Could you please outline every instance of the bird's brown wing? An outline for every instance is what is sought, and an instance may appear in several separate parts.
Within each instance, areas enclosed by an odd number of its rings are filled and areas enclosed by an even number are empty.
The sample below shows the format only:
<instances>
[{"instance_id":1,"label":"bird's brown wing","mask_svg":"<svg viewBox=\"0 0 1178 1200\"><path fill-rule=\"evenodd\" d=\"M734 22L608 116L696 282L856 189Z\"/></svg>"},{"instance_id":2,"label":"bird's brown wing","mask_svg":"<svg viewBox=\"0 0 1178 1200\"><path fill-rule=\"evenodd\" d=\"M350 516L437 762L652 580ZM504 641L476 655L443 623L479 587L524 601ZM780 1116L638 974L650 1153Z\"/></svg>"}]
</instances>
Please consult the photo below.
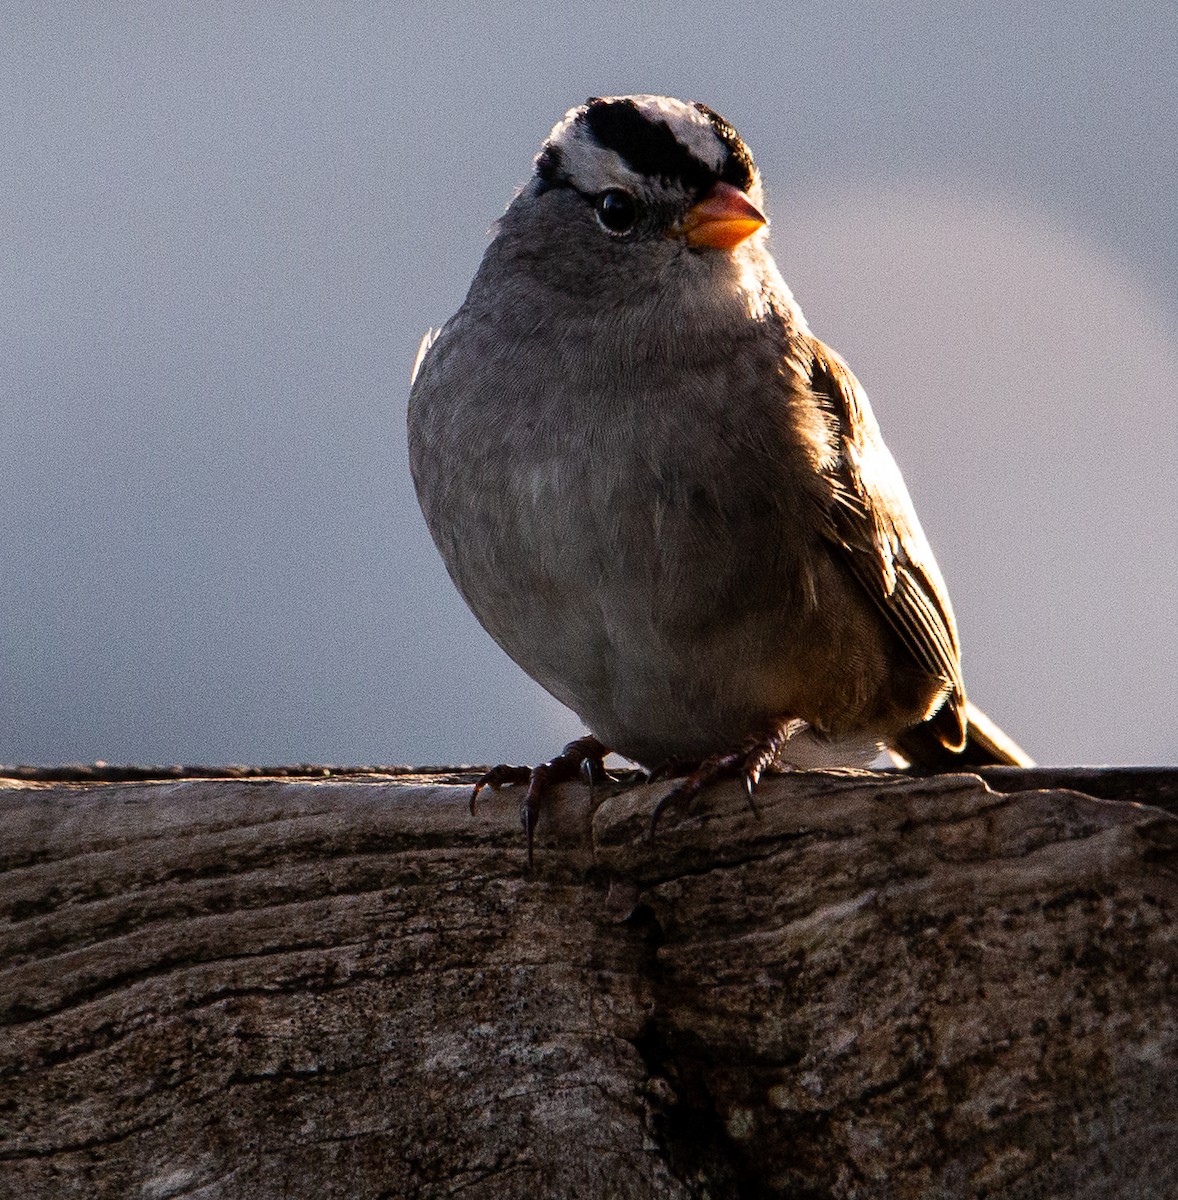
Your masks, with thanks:
<instances>
[{"instance_id":1,"label":"bird's brown wing","mask_svg":"<svg viewBox=\"0 0 1178 1200\"><path fill-rule=\"evenodd\" d=\"M823 499L825 535L918 665L945 682L946 700L925 725L946 749L958 751L965 745L967 718L958 637L947 591L901 476L881 436L860 384L839 356L816 339L809 339L811 388L829 422L835 451L827 472L828 489Z\"/></svg>"}]
</instances>

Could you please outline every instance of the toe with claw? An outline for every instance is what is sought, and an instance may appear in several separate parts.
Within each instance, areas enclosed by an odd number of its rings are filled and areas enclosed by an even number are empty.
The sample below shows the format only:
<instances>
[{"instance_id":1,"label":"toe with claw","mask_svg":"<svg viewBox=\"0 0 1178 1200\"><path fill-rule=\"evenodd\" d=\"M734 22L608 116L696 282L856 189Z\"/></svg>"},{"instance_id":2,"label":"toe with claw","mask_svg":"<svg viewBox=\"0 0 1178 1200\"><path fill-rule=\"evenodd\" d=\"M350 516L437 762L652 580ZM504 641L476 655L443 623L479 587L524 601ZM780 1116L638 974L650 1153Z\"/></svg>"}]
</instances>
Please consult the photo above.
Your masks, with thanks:
<instances>
[{"instance_id":1,"label":"toe with claw","mask_svg":"<svg viewBox=\"0 0 1178 1200\"><path fill-rule=\"evenodd\" d=\"M668 808L680 808L688 812L695 799L706 787L720 779L737 777L742 779L753 811L757 812L754 794L764 771L773 765L785 744L804 726L804 722L790 717L764 732L750 737L735 749L713 755L703 761L658 802L651 815L648 831L649 840L653 840L659 819Z\"/></svg>"},{"instance_id":2,"label":"toe with claw","mask_svg":"<svg viewBox=\"0 0 1178 1200\"><path fill-rule=\"evenodd\" d=\"M523 820L527 841L528 867L533 865L535 827L546 793L557 784L581 778L591 785L602 778L608 778L603 761L610 750L593 736L585 736L568 743L560 753L550 760L532 768L502 764L491 768L475 784L470 801L471 813L475 812L479 795L484 788L495 790L508 785L527 785L523 809Z\"/></svg>"}]
</instances>

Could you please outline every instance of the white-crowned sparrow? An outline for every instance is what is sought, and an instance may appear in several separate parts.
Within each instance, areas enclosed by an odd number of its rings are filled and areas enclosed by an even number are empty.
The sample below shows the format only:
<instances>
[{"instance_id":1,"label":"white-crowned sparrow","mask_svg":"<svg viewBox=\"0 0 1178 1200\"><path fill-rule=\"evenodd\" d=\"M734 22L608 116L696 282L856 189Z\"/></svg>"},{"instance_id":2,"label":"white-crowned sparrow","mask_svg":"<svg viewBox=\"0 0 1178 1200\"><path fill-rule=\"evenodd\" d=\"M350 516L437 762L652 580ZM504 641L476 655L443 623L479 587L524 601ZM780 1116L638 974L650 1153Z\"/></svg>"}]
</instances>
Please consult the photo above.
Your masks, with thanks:
<instances>
[{"instance_id":1,"label":"white-crowned sparrow","mask_svg":"<svg viewBox=\"0 0 1178 1200\"><path fill-rule=\"evenodd\" d=\"M567 113L542 146L533 173L502 217L462 306L420 352L408 407L410 462L423 514L455 584L488 632L525 671L582 718L595 737L574 742L535 785L607 747L648 767L704 761L685 787L689 794L722 770L742 770L750 784L770 762L799 765L867 764L885 744L930 767L1030 760L965 700L955 624L944 582L862 388L840 357L813 336L766 246L761 179L747 147L727 121L703 104L638 95L593 99ZM501 768L486 783L531 779L527 770Z\"/></svg>"}]
</instances>

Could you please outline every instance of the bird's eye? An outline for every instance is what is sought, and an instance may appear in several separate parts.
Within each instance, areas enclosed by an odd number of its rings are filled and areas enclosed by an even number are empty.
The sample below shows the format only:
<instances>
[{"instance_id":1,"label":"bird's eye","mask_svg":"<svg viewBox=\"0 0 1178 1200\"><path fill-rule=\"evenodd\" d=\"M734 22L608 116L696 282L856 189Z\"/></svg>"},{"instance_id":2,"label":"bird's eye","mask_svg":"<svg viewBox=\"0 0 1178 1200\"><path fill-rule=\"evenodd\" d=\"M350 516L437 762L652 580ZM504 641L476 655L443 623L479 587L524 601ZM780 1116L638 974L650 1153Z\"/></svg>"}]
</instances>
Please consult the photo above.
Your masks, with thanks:
<instances>
[{"instance_id":1,"label":"bird's eye","mask_svg":"<svg viewBox=\"0 0 1178 1200\"><path fill-rule=\"evenodd\" d=\"M619 234L627 232L633 227L637 216L637 206L633 197L622 189L611 189L602 193L596 200L596 213L599 223L610 233Z\"/></svg>"}]
</instances>

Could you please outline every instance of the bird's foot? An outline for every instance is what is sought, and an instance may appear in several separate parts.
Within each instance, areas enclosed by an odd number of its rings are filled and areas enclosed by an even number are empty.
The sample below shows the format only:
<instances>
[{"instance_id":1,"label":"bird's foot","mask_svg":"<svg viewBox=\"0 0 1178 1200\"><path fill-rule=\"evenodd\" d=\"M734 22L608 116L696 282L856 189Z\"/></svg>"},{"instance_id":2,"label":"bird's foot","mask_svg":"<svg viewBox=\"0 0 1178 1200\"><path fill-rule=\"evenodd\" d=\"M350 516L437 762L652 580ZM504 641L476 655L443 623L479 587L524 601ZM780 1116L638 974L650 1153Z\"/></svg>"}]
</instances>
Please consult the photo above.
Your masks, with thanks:
<instances>
[{"instance_id":1,"label":"bird's foot","mask_svg":"<svg viewBox=\"0 0 1178 1200\"><path fill-rule=\"evenodd\" d=\"M571 741L551 760L533 767L516 766L501 764L490 769L475 783L470 800L470 808L473 816L481 790L490 787L493 791L508 785L527 784L522 816L527 840L528 867L533 865L535 827L544 798L549 789L560 783L582 778L591 785L602 778L610 778L604 767L604 758L611 752L597 739L590 735Z\"/></svg>"},{"instance_id":2,"label":"bird's foot","mask_svg":"<svg viewBox=\"0 0 1178 1200\"><path fill-rule=\"evenodd\" d=\"M785 744L805 726L805 722L789 717L762 733L752 735L732 750L712 755L704 760L658 802L651 815L648 831L649 840L653 839L659 819L668 808L681 808L688 812L696 797L708 786L720 779L736 777L743 779L750 806L756 814L755 790L764 771L773 765ZM664 768L656 768L651 776L656 778L665 773Z\"/></svg>"}]
</instances>

